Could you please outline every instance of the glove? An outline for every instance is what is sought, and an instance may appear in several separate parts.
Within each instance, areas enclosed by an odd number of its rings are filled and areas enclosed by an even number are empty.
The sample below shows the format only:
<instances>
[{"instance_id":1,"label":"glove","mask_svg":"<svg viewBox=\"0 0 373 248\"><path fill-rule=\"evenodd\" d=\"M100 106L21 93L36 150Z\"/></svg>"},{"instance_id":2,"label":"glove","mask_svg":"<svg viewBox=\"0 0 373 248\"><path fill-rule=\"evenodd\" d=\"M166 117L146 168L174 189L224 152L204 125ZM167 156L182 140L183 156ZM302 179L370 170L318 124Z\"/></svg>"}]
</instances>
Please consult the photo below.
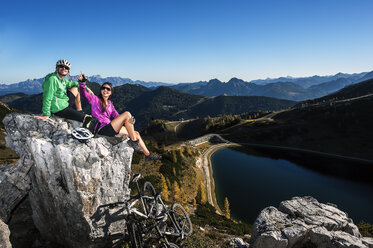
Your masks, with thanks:
<instances>
[{"instance_id":1,"label":"glove","mask_svg":"<svg viewBox=\"0 0 373 248\"><path fill-rule=\"evenodd\" d=\"M89 79L83 74L82 75L82 79L78 81L81 82L85 82Z\"/></svg>"}]
</instances>

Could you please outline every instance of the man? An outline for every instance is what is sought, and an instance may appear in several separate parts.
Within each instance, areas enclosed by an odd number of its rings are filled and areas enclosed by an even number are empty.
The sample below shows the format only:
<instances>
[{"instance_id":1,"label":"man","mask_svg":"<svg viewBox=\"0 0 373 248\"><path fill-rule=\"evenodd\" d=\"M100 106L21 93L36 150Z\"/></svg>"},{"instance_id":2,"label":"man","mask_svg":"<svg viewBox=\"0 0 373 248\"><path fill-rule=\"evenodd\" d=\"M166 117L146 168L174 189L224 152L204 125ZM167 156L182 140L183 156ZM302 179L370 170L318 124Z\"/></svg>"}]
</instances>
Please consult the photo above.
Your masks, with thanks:
<instances>
[{"instance_id":1,"label":"man","mask_svg":"<svg viewBox=\"0 0 373 248\"><path fill-rule=\"evenodd\" d=\"M43 98L42 115L35 118L46 120L50 117L52 113L57 116L78 121L83 122L85 115L82 111L80 96L79 89L78 91L79 84L78 82L66 79L65 76L70 72L71 64L66 60L58 60L56 64L56 71L53 73L51 73L46 76L42 86L43 90ZM75 97L75 102L76 110L69 106L69 99L66 93L67 88Z\"/></svg>"}]
</instances>

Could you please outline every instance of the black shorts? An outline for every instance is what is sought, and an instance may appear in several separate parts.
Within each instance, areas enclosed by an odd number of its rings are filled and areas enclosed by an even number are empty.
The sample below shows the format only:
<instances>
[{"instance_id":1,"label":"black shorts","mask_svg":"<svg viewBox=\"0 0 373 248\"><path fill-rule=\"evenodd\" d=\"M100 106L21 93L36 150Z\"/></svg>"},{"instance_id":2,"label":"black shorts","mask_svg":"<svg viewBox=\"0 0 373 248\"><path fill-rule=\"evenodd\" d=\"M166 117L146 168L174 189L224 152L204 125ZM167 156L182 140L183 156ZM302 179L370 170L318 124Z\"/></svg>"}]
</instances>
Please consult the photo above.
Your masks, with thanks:
<instances>
[{"instance_id":1,"label":"black shorts","mask_svg":"<svg viewBox=\"0 0 373 248\"><path fill-rule=\"evenodd\" d=\"M108 124L101 128L98 132L98 134L106 136L112 137L118 134L120 132L116 132L112 126L110 122L109 124Z\"/></svg>"},{"instance_id":2,"label":"black shorts","mask_svg":"<svg viewBox=\"0 0 373 248\"><path fill-rule=\"evenodd\" d=\"M57 112L53 114L59 117L60 117L77 121L82 122L83 122L85 115L82 111L78 111L72 108L72 107L68 107L64 109L58 112Z\"/></svg>"}]
</instances>

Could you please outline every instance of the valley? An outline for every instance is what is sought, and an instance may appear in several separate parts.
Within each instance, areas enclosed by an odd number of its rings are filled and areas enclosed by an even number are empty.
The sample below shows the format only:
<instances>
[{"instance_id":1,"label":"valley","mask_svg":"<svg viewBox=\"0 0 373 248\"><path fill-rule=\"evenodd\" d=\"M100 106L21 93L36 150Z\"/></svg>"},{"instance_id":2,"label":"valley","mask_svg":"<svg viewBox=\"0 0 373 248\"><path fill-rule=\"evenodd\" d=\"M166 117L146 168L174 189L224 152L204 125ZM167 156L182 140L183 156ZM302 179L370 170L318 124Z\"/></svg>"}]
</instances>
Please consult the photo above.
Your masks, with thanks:
<instances>
[{"instance_id":1,"label":"valley","mask_svg":"<svg viewBox=\"0 0 373 248\"><path fill-rule=\"evenodd\" d=\"M248 238L244 234L250 233L251 224L229 219L215 213L217 208L222 215L225 210L217 204L215 193L215 184L210 159L211 155L218 149L229 144L216 144L213 140L193 145L186 142L207 134L216 133L233 144L249 144L259 152L278 147L286 150L311 151L315 153L327 154L331 157L350 157L371 162L372 158L371 147L372 132L370 127L373 125L370 110L373 106L370 90L373 84L373 79L348 87L336 93L322 98L300 103L284 100L262 97L221 96L217 97L204 97L182 93L165 87L161 87L153 91L141 86L126 85L115 87L118 98L113 100L119 109L132 108L138 122L147 123L142 132L145 141L150 149L163 156L163 160L145 166L144 159L140 154L134 153L132 168L134 173L139 172L155 185L157 190L167 191L168 201L176 200L184 205L193 215L192 220L195 225L203 227L207 224L215 226L216 230L196 231L193 235L195 241L189 241L191 246L194 242L214 243L211 235L222 241L230 235ZM25 111L41 108L41 94L28 96L15 96L13 101L9 95L4 98L9 103L17 104ZM369 181L371 173L365 173L366 167L358 170L364 177L351 179ZM325 173L334 173L335 169L313 168L311 163L307 168ZM4 162L11 163L18 155L1 155ZM15 110L5 105L1 105L4 115ZM99 85L91 82L90 87L95 91L99 90ZM289 159L302 160L302 156Z\"/></svg>"}]
</instances>

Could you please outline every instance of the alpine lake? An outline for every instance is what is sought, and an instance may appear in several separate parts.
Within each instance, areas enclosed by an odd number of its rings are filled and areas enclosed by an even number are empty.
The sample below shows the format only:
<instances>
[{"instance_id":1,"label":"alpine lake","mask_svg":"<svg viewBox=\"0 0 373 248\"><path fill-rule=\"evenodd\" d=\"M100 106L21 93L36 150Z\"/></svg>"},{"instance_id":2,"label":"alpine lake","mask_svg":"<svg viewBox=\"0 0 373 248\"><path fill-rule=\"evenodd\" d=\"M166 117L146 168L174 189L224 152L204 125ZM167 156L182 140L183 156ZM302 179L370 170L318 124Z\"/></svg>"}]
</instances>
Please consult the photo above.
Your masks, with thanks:
<instances>
[{"instance_id":1,"label":"alpine lake","mask_svg":"<svg viewBox=\"0 0 373 248\"><path fill-rule=\"evenodd\" d=\"M211 161L215 186L215 192L218 204L222 208L224 204L224 200L227 196L230 204L231 217L253 225L256 218L263 209L269 206L278 207L280 202L296 196L312 196L321 203L331 203L335 205L341 210L347 213L357 225L361 220L373 224L373 163L364 161L357 161L352 159L328 156L305 152L271 148L240 146L242 147L225 147L214 152L211 157Z\"/></svg>"}]
</instances>

